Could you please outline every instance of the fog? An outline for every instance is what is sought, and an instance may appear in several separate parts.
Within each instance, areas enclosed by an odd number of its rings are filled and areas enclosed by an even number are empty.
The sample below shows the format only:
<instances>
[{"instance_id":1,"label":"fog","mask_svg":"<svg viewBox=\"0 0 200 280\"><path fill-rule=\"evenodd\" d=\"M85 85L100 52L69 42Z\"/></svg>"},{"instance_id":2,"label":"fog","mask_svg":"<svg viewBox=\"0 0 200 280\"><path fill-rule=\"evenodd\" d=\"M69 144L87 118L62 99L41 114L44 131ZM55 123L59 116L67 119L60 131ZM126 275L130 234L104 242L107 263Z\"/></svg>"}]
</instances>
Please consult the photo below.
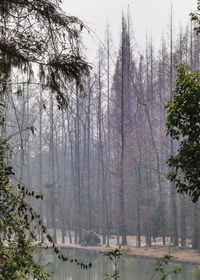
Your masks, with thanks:
<instances>
[{"instance_id":1,"label":"fog","mask_svg":"<svg viewBox=\"0 0 200 280\"><path fill-rule=\"evenodd\" d=\"M106 38L104 46L99 46L91 74L85 81L84 91L80 91L73 82L67 84L68 107L62 111L50 92L44 91L41 87L31 85L23 88L23 99L16 95L7 97L6 129L9 134L14 130L20 132L12 143L12 160L15 171L14 181L25 185L29 189L44 194L44 201L33 202L56 243L82 243L85 231L95 231L100 237L102 244L112 245L127 244L134 246L168 245L199 248L197 239L199 228L194 226L198 220L198 205L192 204L189 196L177 194L174 184L170 183L166 177L169 171L166 162L172 151L171 140L166 136L165 113L165 105L175 84L175 72L172 67L178 60L186 63L194 69L199 69L199 39L189 25L185 25L177 35L169 36L173 26L173 19L166 33L163 37L160 49L155 48L151 39L147 39L144 52L134 48L134 40L131 32L136 28L126 13L123 18L119 17L118 21L123 23L118 45L115 49L111 43L112 32L109 28L105 30ZM34 127L33 134L25 131L27 127ZM44 243L43 235L39 230L38 234ZM178 144L174 143L174 152Z\"/></svg>"}]
</instances>

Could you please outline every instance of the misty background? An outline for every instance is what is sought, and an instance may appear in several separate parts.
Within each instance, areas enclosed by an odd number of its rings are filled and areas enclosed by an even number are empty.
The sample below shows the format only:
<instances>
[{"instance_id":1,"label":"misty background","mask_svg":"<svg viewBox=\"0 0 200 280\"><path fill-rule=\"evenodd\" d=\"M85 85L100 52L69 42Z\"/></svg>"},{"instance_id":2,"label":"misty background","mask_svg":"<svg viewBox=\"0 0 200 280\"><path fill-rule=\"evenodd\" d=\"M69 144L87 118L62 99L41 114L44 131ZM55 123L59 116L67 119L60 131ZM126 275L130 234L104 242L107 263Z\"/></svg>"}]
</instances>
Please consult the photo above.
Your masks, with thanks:
<instances>
[{"instance_id":1,"label":"misty background","mask_svg":"<svg viewBox=\"0 0 200 280\"><path fill-rule=\"evenodd\" d=\"M174 184L169 182L166 176L168 172L166 161L177 147L166 135L165 114L165 105L175 86L176 74L173 66L178 62L184 62L194 70L199 69L200 63L199 51L200 42L194 31L188 15L196 2L174 1L172 7L170 1L133 2L112 1L99 3L88 1L71 1L63 5L67 12L85 20L92 31L83 38L93 69L85 82L83 91L79 90L75 83L69 83L66 94L69 101L66 110L62 110L49 92L35 85L25 85L14 95L6 96L5 130L9 134L20 131L11 145L11 156L13 164L16 168L13 180L21 185L25 185L32 191L37 191L44 194L44 201L34 203L55 242L61 243L81 243L85 231L92 230L99 234L102 244L144 246L155 244L199 248L199 204L193 204L188 196L177 194ZM44 241L43 233L38 229L39 238ZM32 134L24 130L28 127L32 127Z\"/></svg>"}]
</instances>

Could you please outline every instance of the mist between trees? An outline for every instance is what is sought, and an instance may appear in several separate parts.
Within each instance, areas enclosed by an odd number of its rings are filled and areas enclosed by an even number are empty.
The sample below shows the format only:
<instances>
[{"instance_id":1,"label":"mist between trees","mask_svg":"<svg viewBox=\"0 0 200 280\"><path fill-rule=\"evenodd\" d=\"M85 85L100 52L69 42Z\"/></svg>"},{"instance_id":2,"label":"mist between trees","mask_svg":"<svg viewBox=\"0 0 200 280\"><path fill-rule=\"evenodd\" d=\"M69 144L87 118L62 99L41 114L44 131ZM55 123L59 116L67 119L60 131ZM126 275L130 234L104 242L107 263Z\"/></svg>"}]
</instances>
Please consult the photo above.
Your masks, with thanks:
<instances>
[{"instance_id":1,"label":"mist between trees","mask_svg":"<svg viewBox=\"0 0 200 280\"><path fill-rule=\"evenodd\" d=\"M149 246L155 243L157 237L157 244L199 248L199 204L193 204L188 196L177 194L174 184L170 183L166 177L168 170L166 162L171 153L175 152L177 144L166 136L165 117L165 105L172 93L176 78L174 68L174 63L183 62L190 66L192 70L200 69L199 53L200 41L193 31L193 26L184 27L174 38L173 33L172 16L168 35L161 41L161 47L158 51L154 50L153 40L147 40L146 49L143 53L139 53L133 36L132 21L130 16L122 16L121 38L116 57L112 45L112 35L107 27L104 45L99 47L94 68L89 77L85 80L84 93L79 90L73 82L69 83L66 90L69 102L66 110L61 110L52 94L36 85L25 85L14 95L7 95L6 100L5 130L7 134L20 131L11 142L11 157L15 174L13 180L21 185L25 184L30 189L44 194L44 201L36 201L32 202L41 215L43 221L52 231L54 242L82 243L83 230L93 230L102 235L102 243L109 245L111 236L117 236L116 244L127 245L127 235L136 235L136 241L133 245L141 246L145 245ZM32 134L28 131L23 131L28 127L32 127ZM43 234L39 231L39 240L43 241Z\"/></svg>"}]
</instances>

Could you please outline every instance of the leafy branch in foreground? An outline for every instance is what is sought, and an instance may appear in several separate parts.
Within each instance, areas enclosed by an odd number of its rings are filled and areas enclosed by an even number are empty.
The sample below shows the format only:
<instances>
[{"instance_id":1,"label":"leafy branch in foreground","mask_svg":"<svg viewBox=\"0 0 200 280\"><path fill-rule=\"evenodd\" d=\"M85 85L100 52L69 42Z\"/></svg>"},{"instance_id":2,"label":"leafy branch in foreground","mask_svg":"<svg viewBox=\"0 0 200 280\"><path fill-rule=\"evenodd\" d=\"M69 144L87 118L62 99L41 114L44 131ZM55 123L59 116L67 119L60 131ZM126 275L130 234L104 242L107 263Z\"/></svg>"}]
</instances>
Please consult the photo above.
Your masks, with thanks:
<instances>
[{"instance_id":1,"label":"leafy branch in foreground","mask_svg":"<svg viewBox=\"0 0 200 280\"><path fill-rule=\"evenodd\" d=\"M194 30L196 31L197 35L200 33L200 1L198 0L197 1L197 11L195 12L190 13L191 19L195 24Z\"/></svg>"},{"instance_id":2,"label":"leafy branch in foreground","mask_svg":"<svg viewBox=\"0 0 200 280\"><path fill-rule=\"evenodd\" d=\"M193 268L192 273L194 276L195 277L194 280L200 280L200 265L198 265L194 270Z\"/></svg>"},{"instance_id":3,"label":"leafy branch in foreground","mask_svg":"<svg viewBox=\"0 0 200 280\"><path fill-rule=\"evenodd\" d=\"M43 195L41 195L29 190L23 185L18 184L18 188L23 198L20 208L24 209L23 213L24 215L24 219L26 224L30 225L31 222L35 222L34 228L35 230L39 227L42 231L45 238L50 242L50 246L46 245L46 249L51 248L53 248L54 253L58 256L59 259L65 262L68 261L72 263L74 262L82 268L84 269L91 268L92 264L91 263L87 264L84 263L80 260L75 259L65 256L53 241L53 240L52 236L48 233L48 228L44 225L40 216L28 203L26 203L24 199L27 197L31 197L35 199L42 199L43 201ZM36 238L36 242L38 243L37 238L34 234L34 233L30 231L31 236ZM27 218L30 216L31 220Z\"/></svg>"},{"instance_id":4,"label":"leafy branch in foreground","mask_svg":"<svg viewBox=\"0 0 200 280\"><path fill-rule=\"evenodd\" d=\"M165 271L166 265L168 265L169 262L173 257L174 256L166 255L165 256L158 261L157 260L155 271L151 278L151 280L153 280L157 274L158 273L160 272L162 275L160 279L160 280L164 280L167 279L168 276L172 274L180 274L182 273L182 269L179 267L172 270L168 272Z\"/></svg>"},{"instance_id":5,"label":"leafy branch in foreground","mask_svg":"<svg viewBox=\"0 0 200 280\"><path fill-rule=\"evenodd\" d=\"M114 270L112 274L108 274L106 271L104 274L105 280L109 280L113 279L116 280L120 278L118 269L118 265L120 258L122 255L124 251L125 250L120 248L122 247L120 246L117 248L112 250L105 253L104 252L104 256L108 257L110 261L112 261L114 268Z\"/></svg>"},{"instance_id":6,"label":"leafy branch in foreground","mask_svg":"<svg viewBox=\"0 0 200 280\"><path fill-rule=\"evenodd\" d=\"M176 274L180 274L182 273L182 269L179 267L176 268L167 272L166 269L166 268L169 263L169 262L173 257L174 256L166 255L165 256L157 261L154 273L151 278L151 280L155 279L158 273L161 273L162 275L160 279L161 280L166 280L169 275ZM120 245L119 247L113 250L104 253L104 256L108 257L109 259L112 263L114 267L114 270L112 274L110 274L106 272L104 274L104 280L115 280L120 279L119 271L118 269L118 265L120 258L122 255L124 251L124 249L121 249ZM195 275L199 275L199 269L197 269L192 273Z\"/></svg>"},{"instance_id":7,"label":"leafy branch in foreground","mask_svg":"<svg viewBox=\"0 0 200 280\"><path fill-rule=\"evenodd\" d=\"M0 279L3 280L10 279L8 280L28 279L28 277L32 277L33 279L44 280L48 279L49 274L45 271L41 265L37 263L34 257L37 247L33 243L37 241L36 234L32 231L30 231L30 224L33 220L33 217L26 210L23 197L20 191L15 188L9 180L9 175L12 175L12 170L6 166L4 159L6 147L5 144L0 144L0 214L1 212L0 221Z\"/></svg>"},{"instance_id":8,"label":"leafy branch in foreground","mask_svg":"<svg viewBox=\"0 0 200 280\"><path fill-rule=\"evenodd\" d=\"M29 277L40 280L44 280L48 279L49 275L44 269L42 265L38 264L34 257L37 252L38 243L36 230L38 224L42 230L47 239L52 245L54 251L62 261L67 261L74 262L82 268L86 269L91 266L91 264L87 265L80 261L64 256L54 243L52 238L48 233L46 226L42 224L40 217L34 210L24 199L28 196L37 199L42 199L42 196L31 191L20 185L19 184L17 189L9 180L9 176L13 174L11 166L6 166L4 158L6 148L6 144L0 144L0 213L1 211L0 224L0 280L6 280L4 279L14 280L29 279Z\"/></svg>"}]
</instances>

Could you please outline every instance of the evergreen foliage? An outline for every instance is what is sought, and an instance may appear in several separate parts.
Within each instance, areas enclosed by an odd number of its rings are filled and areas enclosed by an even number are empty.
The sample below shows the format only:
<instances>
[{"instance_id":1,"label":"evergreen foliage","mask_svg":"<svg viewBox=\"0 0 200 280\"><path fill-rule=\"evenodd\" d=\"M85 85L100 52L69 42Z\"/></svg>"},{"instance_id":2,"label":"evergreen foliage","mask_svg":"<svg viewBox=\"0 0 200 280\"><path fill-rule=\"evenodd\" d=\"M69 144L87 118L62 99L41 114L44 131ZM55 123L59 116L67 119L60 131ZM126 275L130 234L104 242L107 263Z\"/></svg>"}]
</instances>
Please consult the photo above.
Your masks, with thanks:
<instances>
[{"instance_id":1,"label":"evergreen foliage","mask_svg":"<svg viewBox=\"0 0 200 280\"><path fill-rule=\"evenodd\" d=\"M82 77L89 73L90 67L85 59L81 56L80 40L81 30L86 27L78 18L66 15L60 8L61 1L57 0L11 0L0 2L0 45L1 69L13 83L13 67L18 69L18 73L23 74L23 79L19 74L17 82L29 83L33 82L42 84L43 88L48 88L55 93L60 108L67 105L68 99L66 92L66 82L75 80L78 86L83 89Z\"/></svg>"},{"instance_id":2,"label":"evergreen foliage","mask_svg":"<svg viewBox=\"0 0 200 280\"><path fill-rule=\"evenodd\" d=\"M167 134L171 136L173 140L178 140L178 148L176 154L171 156L168 160L168 164L171 169L168 177L172 181L176 183L177 191L180 193L185 193L190 195L193 202L197 202L200 195L200 173L199 169L200 163L200 157L199 153L200 149L200 80L200 73L198 72L190 73L187 68L183 64L178 66L177 67L177 76L176 87L172 97L166 106L167 112Z\"/></svg>"}]
</instances>

